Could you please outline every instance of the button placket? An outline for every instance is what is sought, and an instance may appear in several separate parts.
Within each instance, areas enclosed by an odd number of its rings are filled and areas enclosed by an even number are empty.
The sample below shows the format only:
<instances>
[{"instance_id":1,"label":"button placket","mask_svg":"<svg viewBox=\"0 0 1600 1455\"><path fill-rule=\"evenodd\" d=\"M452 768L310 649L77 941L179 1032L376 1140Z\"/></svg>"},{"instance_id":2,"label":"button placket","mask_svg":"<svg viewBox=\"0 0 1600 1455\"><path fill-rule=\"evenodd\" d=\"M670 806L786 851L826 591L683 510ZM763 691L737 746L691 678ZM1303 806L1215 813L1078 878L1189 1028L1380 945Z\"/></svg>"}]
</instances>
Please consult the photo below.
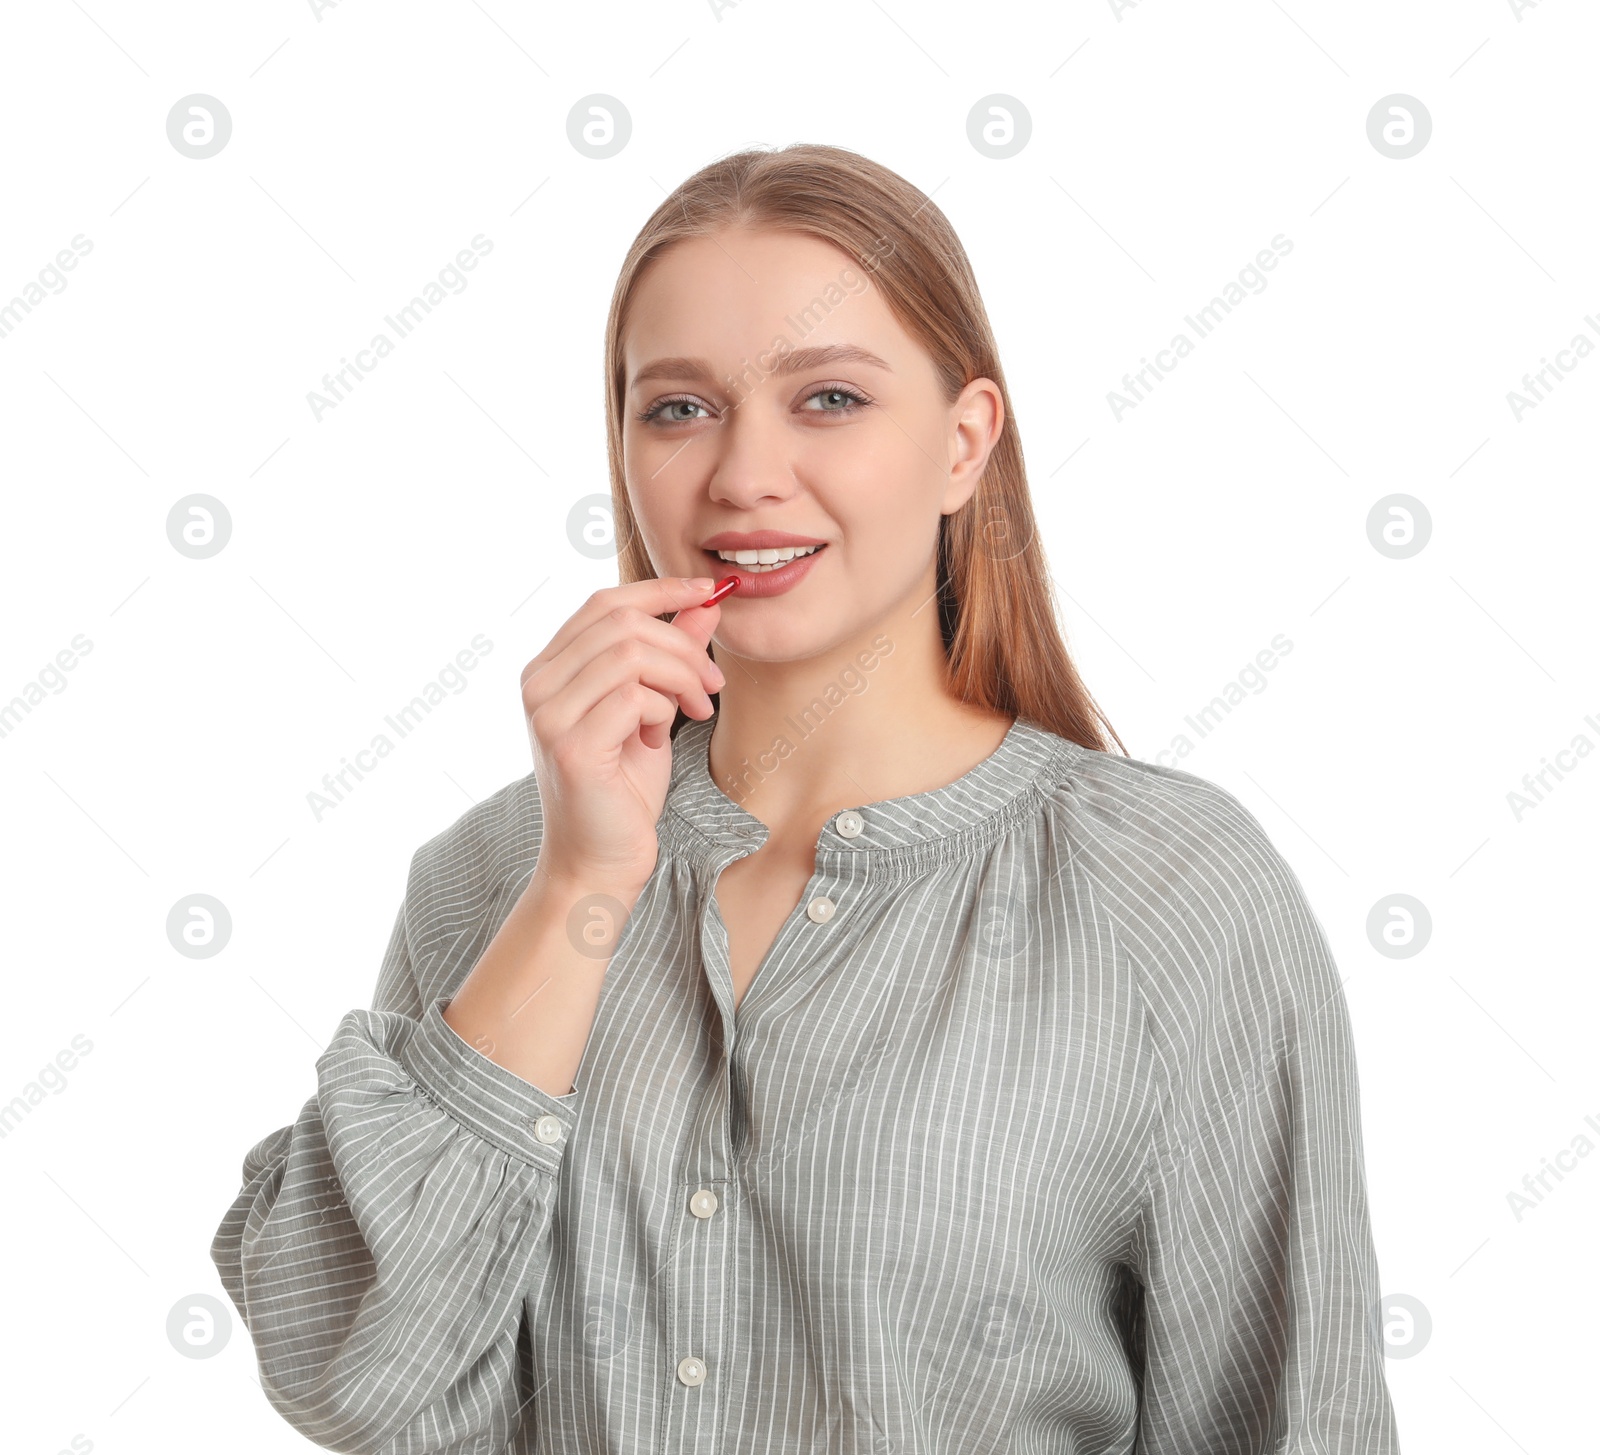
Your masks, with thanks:
<instances>
[{"instance_id":1,"label":"button placket","mask_svg":"<svg viewBox=\"0 0 1600 1455\"><path fill-rule=\"evenodd\" d=\"M847 840L854 840L864 831L865 818L858 810L848 809L840 812L832 819L832 827L839 836ZM827 924L838 911L837 901L829 894L817 894L806 904L806 912L808 919L817 924Z\"/></svg>"},{"instance_id":2,"label":"button placket","mask_svg":"<svg viewBox=\"0 0 1600 1455\"><path fill-rule=\"evenodd\" d=\"M734 1264L732 1202L724 1206L716 1187L727 1188L708 1176L703 1165L688 1172L691 1179L681 1191L691 1218L682 1222L668 1270L668 1306L671 1312L667 1333L674 1378L663 1389L661 1448L671 1450L721 1446L717 1438L722 1396L711 1386L704 1395L690 1395L688 1391L710 1383L711 1364L717 1363L719 1370L728 1367L731 1299L737 1296L737 1270Z\"/></svg>"},{"instance_id":3,"label":"button placket","mask_svg":"<svg viewBox=\"0 0 1600 1455\"><path fill-rule=\"evenodd\" d=\"M716 1448L721 1395L714 1385L702 1395L693 1392L709 1382L712 1362L722 1369L728 1358L728 1297L736 1279L730 1215L714 1187L725 1187L733 1155L732 1034L723 1040L721 1056L705 1068L706 1080L693 1123L692 1145L685 1152L677 1242L664 1274L669 1315L665 1331L671 1374L661 1388L661 1449ZM756 849L755 834L742 826L718 834L714 848L702 859L697 912L700 956L723 1013L725 1027L732 1032L731 975L715 902L715 885L723 867Z\"/></svg>"},{"instance_id":4,"label":"button placket","mask_svg":"<svg viewBox=\"0 0 1600 1455\"><path fill-rule=\"evenodd\" d=\"M687 1194L687 1209L700 1231L683 1233L688 1240L680 1249L682 1256L674 1259L671 1305L677 1312L669 1335L677 1350L698 1349L702 1352L681 1354L674 1369L679 1391L709 1382L709 1359L726 1357L724 1330L709 1316L724 1289L736 1294L732 1227L725 1224L732 1211L723 1209L718 1194L703 1182ZM699 1438L706 1436L706 1411L668 1394L662 1407L668 1447L694 1430ZM708 868L712 887L706 900L714 904L715 880L754 835L736 830L720 847ZM723 946L710 931L711 921L703 903L700 926L702 955L719 973L728 971ZM814 893L804 902L805 916L812 926L826 925L838 914L839 904L830 893ZM852 840L862 832L865 819L852 809L832 820L839 837ZM808 932L793 916L780 928L767 956L779 955L785 940ZM725 1115L729 1106L734 1038L730 1036L721 1070ZM820 867L807 887L808 891L842 882L827 868ZM773 986L761 967L752 986L770 996ZM725 1140L730 1126L725 1118L718 1129ZM705 1177L705 1166L695 1171Z\"/></svg>"}]
</instances>

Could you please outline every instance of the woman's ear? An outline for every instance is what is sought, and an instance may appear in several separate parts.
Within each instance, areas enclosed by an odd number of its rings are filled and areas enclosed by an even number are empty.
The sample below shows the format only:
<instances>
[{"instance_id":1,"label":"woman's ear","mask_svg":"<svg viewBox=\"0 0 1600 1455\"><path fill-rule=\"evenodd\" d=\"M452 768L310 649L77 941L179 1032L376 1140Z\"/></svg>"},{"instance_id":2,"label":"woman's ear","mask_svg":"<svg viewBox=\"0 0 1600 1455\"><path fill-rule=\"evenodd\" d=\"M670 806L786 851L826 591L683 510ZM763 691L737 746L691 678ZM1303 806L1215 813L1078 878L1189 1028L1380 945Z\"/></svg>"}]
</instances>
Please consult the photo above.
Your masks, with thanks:
<instances>
[{"instance_id":1,"label":"woman's ear","mask_svg":"<svg viewBox=\"0 0 1600 1455\"><path fill-rule=\"evenodd\" d=\"M1000 435L1004 423L1005 409L999 386L991 379L980 377L969 382L951 406L947 446L950 462L950 476L940 513L950 514L961 508L975 491L989 456Z\"/></svg>"}]
</instances>

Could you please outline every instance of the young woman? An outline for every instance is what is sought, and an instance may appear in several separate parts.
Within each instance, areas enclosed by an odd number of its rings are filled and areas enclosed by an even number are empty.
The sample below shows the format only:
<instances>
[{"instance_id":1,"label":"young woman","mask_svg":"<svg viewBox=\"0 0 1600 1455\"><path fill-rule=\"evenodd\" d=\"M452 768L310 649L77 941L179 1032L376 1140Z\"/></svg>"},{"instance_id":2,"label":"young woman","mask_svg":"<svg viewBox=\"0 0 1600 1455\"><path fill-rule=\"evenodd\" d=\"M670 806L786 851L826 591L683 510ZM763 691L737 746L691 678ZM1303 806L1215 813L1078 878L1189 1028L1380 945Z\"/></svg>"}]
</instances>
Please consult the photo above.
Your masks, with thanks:
<instances>
[{"instance_id":1,"label":"young woman","mask_svg":"<svg viewBox=\"0 0 1600 1455\"><path fill-rule=\"evenodd\" d=\"M522 676L534 766L416 851L372 1007L343 1017L299 1118L254 1146L211 1252L255 1343L267 1398L310 1440L349 1452L1140 1452L1144 1455L1392 1455L1398 1448L1385 1379L1350 1027L1329 946L1294 874L1238 799L1205 779L1110 752L1106 725L1062 646L996 345L962 246L930 198L890 171L848 151L809 145L736 154L702 170L659 206L624 260L607 329L605 390L622 582L582 603ZM705 607L712 580L732 573L738 590Z\"/></svg>"}]
</instances>

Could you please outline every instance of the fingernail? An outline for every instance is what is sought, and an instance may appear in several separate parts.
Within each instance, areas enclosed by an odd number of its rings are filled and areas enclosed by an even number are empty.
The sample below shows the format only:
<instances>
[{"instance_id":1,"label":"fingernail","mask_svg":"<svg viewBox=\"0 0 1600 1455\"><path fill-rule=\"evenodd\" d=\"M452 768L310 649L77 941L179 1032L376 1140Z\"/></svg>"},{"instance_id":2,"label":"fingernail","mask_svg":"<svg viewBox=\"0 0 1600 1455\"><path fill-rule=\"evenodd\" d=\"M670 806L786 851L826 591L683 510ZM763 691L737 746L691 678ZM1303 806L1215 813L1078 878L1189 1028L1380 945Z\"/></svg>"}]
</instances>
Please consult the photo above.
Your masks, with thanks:
<instances>
[{"instance_id":1,"label":"fingernail","mask_svg":"<svg viewBox=\"0 0 1600 1455\"><path fill-rule=\"evenodd\" d=\"M685 585L687 589L702 591L708 591L714 587L715 583L713 579L708 577L700 577L696 578L686 578Z\"/></svg>"}]
</instances>

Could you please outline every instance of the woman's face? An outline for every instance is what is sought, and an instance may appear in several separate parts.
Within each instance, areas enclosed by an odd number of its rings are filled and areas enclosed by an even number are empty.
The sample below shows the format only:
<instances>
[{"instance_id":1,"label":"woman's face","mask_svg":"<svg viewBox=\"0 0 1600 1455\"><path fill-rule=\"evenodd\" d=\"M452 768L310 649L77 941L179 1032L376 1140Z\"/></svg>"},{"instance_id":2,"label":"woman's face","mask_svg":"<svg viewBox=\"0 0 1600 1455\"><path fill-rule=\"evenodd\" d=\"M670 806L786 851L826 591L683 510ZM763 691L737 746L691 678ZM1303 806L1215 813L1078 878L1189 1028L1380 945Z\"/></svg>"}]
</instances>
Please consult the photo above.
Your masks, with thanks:
<instances>
[{"instance_id":1,"label":"woman's face","mask_svg":"<svg viewBox=\"0 0 1600 1455\"><path fill-rule=\"evenodd\" d=\"M825 544L792 587L775 596L725 598L716 640L737 655L758 660L793 660L849 645L865 631L918 609L934 591L938 524L971 496L1003 418L998 388L988 379L970 382L954 404L946 402L929 356L898 324L859 263L826 243L799 234L739 229L677 243L648 267L633 296L624 343L624 475L634 514L657 574L720 578L741 568L704 548L713 536L775 530Z\"/></svg>"}]
</instances>

